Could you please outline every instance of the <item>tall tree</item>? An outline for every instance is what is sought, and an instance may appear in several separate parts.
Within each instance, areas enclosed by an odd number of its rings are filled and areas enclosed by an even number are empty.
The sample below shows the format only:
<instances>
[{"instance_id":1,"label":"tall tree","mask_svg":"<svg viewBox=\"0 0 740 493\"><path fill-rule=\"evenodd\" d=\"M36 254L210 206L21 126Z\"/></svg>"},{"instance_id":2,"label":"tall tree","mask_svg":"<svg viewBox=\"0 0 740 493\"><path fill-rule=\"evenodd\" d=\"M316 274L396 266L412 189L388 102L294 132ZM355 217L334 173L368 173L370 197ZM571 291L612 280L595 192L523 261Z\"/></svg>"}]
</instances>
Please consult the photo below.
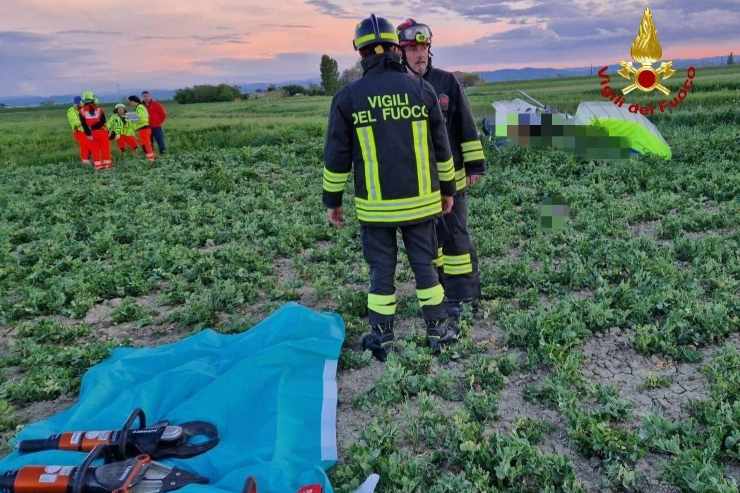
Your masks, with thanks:
<instances>
[{"instance_id":1,"label":"tall tree","mask_svg":"<svg viewBox=\"0 0 740 493\"><path fill-rule=\"evenodd\" d=\"M339 90L339 73L337 61L325 54L321 58L320 68L322 87L324 91L327 95L333 95Z\"/></svg>"},{"instance_id":2,"label":"tall tree","mask_svg":"<svg viewBox=\"0 0 740 493\"><path fill-rule=\"evenodd\" d=\"M344 86L361 78L363 73L363 71L360 60L355 65L343 71L341 76L339 80L340 87L344 87Z\"/></svg>"}]
</instances>

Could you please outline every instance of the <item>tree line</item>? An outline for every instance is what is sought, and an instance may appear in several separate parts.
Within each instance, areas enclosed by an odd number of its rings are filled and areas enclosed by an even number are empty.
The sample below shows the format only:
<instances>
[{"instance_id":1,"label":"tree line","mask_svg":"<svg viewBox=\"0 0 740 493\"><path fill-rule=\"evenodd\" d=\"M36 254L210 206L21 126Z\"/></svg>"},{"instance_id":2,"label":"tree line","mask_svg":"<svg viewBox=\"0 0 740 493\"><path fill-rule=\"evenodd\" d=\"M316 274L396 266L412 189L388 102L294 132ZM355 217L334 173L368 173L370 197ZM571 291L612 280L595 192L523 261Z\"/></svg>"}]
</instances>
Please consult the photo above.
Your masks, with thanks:
<instances>
[{"instance_id":1,"label":"tree line","mask_svg":"<svg viewBox=\"0 0 740 493\"><path fill-rule=\"evenodd\" d=\"M184 104L211 102L223 102L234 101L242 98L243 96L239 87L224 84L218 85L197 85L191 88L178 89L175 94L174 99L177 103Z\"/></svg>"},{"instance_id":2,"label":"tree line","mask_svg":"<svg viewBox=\"0 0 740 493\"><path fill-rule=\"evenodd\" d=\"M297 84L289 84L278 88L274 85L270 85L266 90L257 92L271 92L280 91L287 96L304 95L333 95L346 85L362 77L362 68L359 61L354 65L340 73L337 61L325 53L321 58L320 65L321 86L311 85L307 87ZM239 87L225 84L218 85L198 85L177 90L174 97L175 101L181 104L212 102L226 102L249 98L249 94L242 93ZM464 87L476 85L483 82L478 74L468 73L455 73Z\"/></svg>"}]
</instances>

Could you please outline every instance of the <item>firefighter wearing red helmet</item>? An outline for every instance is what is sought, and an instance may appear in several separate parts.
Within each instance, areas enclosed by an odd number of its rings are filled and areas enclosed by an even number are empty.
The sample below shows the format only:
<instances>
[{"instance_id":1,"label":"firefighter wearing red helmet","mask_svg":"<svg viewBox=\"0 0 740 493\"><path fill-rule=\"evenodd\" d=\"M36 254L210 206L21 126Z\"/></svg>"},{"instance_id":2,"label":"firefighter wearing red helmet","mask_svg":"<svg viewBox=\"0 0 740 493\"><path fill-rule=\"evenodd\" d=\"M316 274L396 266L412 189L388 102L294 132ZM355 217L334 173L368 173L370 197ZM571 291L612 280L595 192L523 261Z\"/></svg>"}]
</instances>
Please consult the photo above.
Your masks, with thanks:
<instances>
[{"instance_id":1,"label":"firefighter wearing red helmet","mask_svg":"<svg viewBox=\"0 0 740 493\"><path fill-rule=\"evenodd\" d=\"M457 190L452 213L437 220L437 233L441 247L435 260L446 293L448 310L451 316L459 317L462 302L471 302L476 309L480 298L480 283L477 257L467 225L468 207L465 188L476 183L485 172L485 156L470 106L462 87L454 74L432 66L431 57L432 31L428 25L409 19L398 26L397 31L405 65L412 74L430 83L435 89L446 123L447 131L454 160Z\"/></svg>"}]
</instances>

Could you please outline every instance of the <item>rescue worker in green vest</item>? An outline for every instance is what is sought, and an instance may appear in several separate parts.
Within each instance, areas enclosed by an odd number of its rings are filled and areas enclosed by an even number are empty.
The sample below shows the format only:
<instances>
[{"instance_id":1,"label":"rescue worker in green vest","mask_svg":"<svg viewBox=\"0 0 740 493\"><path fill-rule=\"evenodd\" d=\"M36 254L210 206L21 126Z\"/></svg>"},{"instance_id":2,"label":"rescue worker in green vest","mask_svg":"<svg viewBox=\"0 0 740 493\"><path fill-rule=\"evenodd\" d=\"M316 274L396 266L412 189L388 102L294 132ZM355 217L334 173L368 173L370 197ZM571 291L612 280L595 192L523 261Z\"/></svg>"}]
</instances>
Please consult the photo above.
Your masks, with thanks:
<instances>
[{"instance_id":1,"label":"rescue worker in green vest","mask_svg":"<svg viewBox=\"0 0 740 493\"><path fill-rule=\"evenodd\" d=\"M437 231L440 247L435 263L438 268L447 298L446 302L450 315L457 318L460 314L462 302L470 302L476 310L480 299L480 284L477 255L468 229L468 203L464 188L476 184L485 172L485 156L470 106L463 89L454 74L432 66L431 59L432 31L427 25L409 19L397 27L404 63L412 75L430 83L435 89L445 121L455 166L457 192L452 213L437 220Z\"/></svg>"},{"instance_id":2,"label":"rescue worker in green vest","mask_svg":"<svg viewBox=\"0 0 740 493\"><path fill-rule=\"evenodd\" d=\"M91 165L92 163L90 159L91 153L89 142L84 132L80 118L80 111L82 103L82 100L80 96L76 96L73 101L73 105L68 108L66 114L68 122L72 130L74 139L78 145L81 163L84 165Z\"/></svg>"},{"instance_id":3,"label":"rescue worker in green vest","mask_svg":"<svg viewBox=\"0 0 740 493\"><path fill-rule=\"evenodd\" d=\"M115 105L113 114L108 121L109 137L110 140L115 140L122 156L125 154L126 149L130 150L132 155L135 155L137 144L135 134L134 123L127 118L126 106L120 103Z\"/></svg>"},{"instance_id":4,"label":"rescue worker in green vest","mask_svg":"<svg viewBox=\"0 0 740 493\"><path fill-rule=\"evenodd\" d=\"M453 161L442 115L433 89L427 82L415 80L407 74L402 64L397 34L392 24L385 19L372 15L357 24L353 45L362 57L363 78L343 88L332 100L325 146L325 164L323 180L323 202L326 207L329 222L338 227L343 223L342 196L346 181L354 168L355 207L361 227L363 252L370 269L370 287L368 297L370 333L363 337L363 348L371 351L377 359L384 361L394 337L394 317L397 305L394 282L397 259L397 231L400 231L416 281L416 292L426 324L428 341L435 351L458 338L458 327L448 319L444 305L444 291L433 264L437 249L434 219L452 209L455 190Z\"/></svg>"},{"instance_id":5,"label":"rescue worker in green vest","mask_svg":"<svg viewBox=\"0 0 740 493\"><path fill-rule=\"evenodd\" d=\"M134 124L135 131L138 135L139 139L138 143L143 149L148 160L153 164L155 157L152 145L151 134L151 130L149 122L149 113L146 107L136 95L133 95L128 97L129 106L135 110L138 119Z\"/></svg>"}]
</instances>

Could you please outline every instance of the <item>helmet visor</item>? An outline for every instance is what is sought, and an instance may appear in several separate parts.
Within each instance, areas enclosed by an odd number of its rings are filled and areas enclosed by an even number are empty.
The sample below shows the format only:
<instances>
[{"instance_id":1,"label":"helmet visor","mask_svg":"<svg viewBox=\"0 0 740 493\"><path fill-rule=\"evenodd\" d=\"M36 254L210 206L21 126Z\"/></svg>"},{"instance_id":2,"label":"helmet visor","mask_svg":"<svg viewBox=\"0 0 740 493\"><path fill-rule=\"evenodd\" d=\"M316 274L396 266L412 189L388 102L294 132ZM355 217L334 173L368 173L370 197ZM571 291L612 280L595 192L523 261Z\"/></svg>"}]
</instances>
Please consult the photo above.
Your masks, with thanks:
<instances>
[{"instance_id":1,"label":"helmet visor","mask_svg":"<svg viewBox=\"0 0 740 493\"><path fill-rule=\"evenodd\" d=\"M432 33L429 27L423 24L417 24L401 30L399 38L401 42L410 43L427 44L431 44Z\"/></svg>"}]
</instances>

